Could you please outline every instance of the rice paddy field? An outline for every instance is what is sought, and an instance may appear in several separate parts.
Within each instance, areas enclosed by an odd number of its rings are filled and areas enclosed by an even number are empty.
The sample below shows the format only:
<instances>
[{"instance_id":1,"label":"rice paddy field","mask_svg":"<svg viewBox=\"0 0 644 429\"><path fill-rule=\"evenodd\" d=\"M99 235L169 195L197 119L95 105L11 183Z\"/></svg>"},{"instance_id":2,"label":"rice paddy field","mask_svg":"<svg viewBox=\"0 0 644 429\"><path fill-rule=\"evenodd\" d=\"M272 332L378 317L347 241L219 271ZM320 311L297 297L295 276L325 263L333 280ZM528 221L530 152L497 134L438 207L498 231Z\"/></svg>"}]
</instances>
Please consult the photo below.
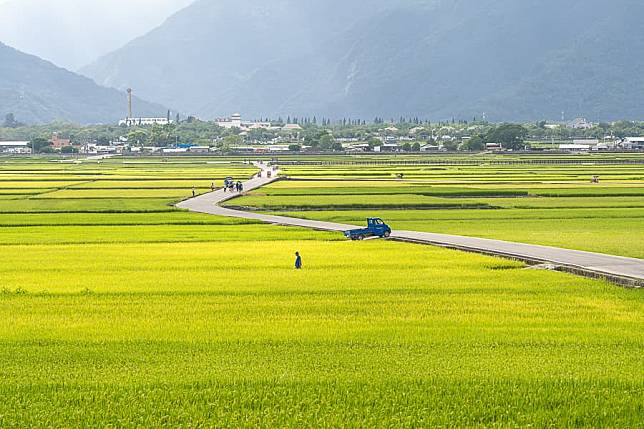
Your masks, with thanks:
<instances>
[{"instance_id":1,"label":"rice paddy field","mask_svg":"<svg viewBox=\"0 0 644 429\"><path fill-rule=\"evenodd\" d=\"M590 157L587 162L570 165L495 165L482 162L478 165L411 166L387 165L367 165L285 166L282 173L292 180L282 181L227 204L247 209L274 212L291 216L344 223L363 224L366 217L379 216L389 222L394 229L411 230L491 238L598 252L640 258L644 258L644 164L608 165L594 165ZM600 176L600 184L591 184L594 175ZM404 175L402 180L395 178L400 174Z\"/></svg>"},{"instance_id":2,"label":"rice paddy field","mask_svg":"<svg viewBox=\"0 0 644 429\"><path fill-rule=\"evenodd\" d=\"M405 428L428 427L644 427L644 296L641 292L560 273L527 269L521 263L437 248L378 240L351 243L338 234L257 224L176 210L172 204L231 176L242 180L256 173L249 165L214 158L162 159L111 159L100 162L58 163L46 159L0 158L0 427L324 427ZM474 233L505 234L503 225L517 232L532 222L550 224L570 246L600 246L605 252L620 247L624 254L641 255L642 168L601 166L605 181L598 188L585 183L590 170L566 171L528 171L498 172L484 166L477 171L408 169L403 181L392 179L399 167L287 168L284 173L308 181L282 181L229 204L304 216L349 220L380 213L400 229L442 228ZM563 226L575 224L578 235L587 229L596 239L587 243ZM292 270L294 251L304 256L304 271ZM619 247L612 235L618 232L624 239Z\"/></svg>"}]
</instances>

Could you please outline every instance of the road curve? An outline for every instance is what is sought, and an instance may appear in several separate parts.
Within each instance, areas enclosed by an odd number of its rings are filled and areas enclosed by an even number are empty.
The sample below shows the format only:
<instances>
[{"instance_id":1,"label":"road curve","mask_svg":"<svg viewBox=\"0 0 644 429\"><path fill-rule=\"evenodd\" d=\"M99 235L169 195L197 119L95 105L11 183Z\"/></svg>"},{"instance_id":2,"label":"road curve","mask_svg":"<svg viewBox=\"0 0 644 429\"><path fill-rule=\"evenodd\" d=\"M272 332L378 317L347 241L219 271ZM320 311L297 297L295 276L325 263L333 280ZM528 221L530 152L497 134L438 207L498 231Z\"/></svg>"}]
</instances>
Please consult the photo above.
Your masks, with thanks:
<instances>
[{"instance_id":1,"label":"road curve","mask_svg":"<svg viewBox=\"0 0 644 429\"><path fill-rule=\"evenodd\" d=\"M549 268L594 278L603 278L624 286L640 288L644 287L644 260L582 251L480 238L412 231L398 231L393 232L391 239L401 241L432 245L516 259L533 264L548 264ZM178 203L178 208L196 212L235 218L250 219L278 225L302 227L326 231L342 231L362 227L360 226L302 219L234 210L221 207L219 204L239 196L239 194L218 190ZM276 181L278 172L271 172L271 178L267 177L270 168L263 164L257 164L261 171L260 175L244 183L244 191L251 191Z\"/></svg>"}]
</instances>

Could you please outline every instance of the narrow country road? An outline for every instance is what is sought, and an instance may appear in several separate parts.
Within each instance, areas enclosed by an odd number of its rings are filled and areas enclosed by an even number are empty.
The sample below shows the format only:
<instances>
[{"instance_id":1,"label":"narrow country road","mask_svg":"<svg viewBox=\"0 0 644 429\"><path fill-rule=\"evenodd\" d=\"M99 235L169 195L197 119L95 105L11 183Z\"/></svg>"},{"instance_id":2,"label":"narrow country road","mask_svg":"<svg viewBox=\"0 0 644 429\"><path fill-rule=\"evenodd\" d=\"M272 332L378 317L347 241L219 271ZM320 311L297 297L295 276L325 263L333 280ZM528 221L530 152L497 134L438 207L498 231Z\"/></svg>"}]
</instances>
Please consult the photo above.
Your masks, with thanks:
<instances>
[{"instance_id":1,"label":"narrow country road","mask_svg":"<svg viewBox=\"0 0 644 429\"><path fill-rule=\"evenodd\" d=\"M394 231L391 238L395 240L434 245L522 260L535 264L550 264L556 269L590 277L601 277L629 287L644 287L644 260L640 259L608 255L582 251L480 238L411 231ZM294 226L327 231L342 231L362 227L360 226L301 219L234 210L221 207L221 203L240 195L219 190L177 204L178 208L196 212L236 218L250 219L278 225ZM260 175L244 183L244 191L251 191L276 181L279 172L264 164L254 163L261 171ZM272 177L268 177L269 170Z\"/></svg>"}]
</instances>

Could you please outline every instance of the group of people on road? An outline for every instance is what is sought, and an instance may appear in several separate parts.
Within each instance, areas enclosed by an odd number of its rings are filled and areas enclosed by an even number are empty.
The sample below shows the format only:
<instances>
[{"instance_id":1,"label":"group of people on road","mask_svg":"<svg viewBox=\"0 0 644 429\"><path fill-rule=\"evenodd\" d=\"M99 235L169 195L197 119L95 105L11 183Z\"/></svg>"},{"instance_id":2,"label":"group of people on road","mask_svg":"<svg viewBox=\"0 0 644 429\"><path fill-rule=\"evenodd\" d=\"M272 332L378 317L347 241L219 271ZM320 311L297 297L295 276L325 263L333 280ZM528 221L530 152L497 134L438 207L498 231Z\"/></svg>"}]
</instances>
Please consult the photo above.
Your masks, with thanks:
<instances>
[{"instance_id":1,"label":"group of people on road","mask_svg":"<svg viewBox=\"0 0 644 429\"><path fill-rule=\"evenodd\" d=\"M223 188L224 192L231 192L231 193L235 192L240 193L244 191L244 184L240 181L236 182L230 178L227 178L224 182L224 186ZM194 199L197 195L197 191L196 187L192 187L192 196ZM215 192L216 188L215 186L215 182L212 182L210 186L211 192Z\"/></svg>"},{"instance_id":2,"label":"group of people on road","mask_svg":"<svg viewBox=\"0 0 644 429\"><path fill-rule=\"evenodd\" d=\"M243 183L240 181L235 182L234 180L230 179L226 179L224 182L224 189L223 187L224 192L236 192L240 193L243 192L244 188Z\"/></svg>"}]
</instances>

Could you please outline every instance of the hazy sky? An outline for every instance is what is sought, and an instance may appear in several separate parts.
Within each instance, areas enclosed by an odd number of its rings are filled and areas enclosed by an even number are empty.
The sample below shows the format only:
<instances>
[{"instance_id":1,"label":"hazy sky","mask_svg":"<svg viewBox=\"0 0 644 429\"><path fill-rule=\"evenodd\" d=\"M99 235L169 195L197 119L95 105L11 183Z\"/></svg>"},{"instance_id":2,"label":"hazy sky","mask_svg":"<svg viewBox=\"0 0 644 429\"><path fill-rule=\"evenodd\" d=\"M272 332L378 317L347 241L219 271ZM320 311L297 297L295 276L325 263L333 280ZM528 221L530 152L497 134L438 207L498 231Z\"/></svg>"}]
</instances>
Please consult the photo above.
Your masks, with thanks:
<instances>
[{"instance_id":1,"label":"hazy sky","mask_svg":"<svg viewBox=\"0 0 644 429\"><path fill-rule=\"evenodd\" d=\"M162 23L165 19L178 10L193 2L193 0L0 0L0 41L22 51L36 55L68 69L75 70L95 60L100 56L118 48Z\"/></svg>"}]
</instances>

